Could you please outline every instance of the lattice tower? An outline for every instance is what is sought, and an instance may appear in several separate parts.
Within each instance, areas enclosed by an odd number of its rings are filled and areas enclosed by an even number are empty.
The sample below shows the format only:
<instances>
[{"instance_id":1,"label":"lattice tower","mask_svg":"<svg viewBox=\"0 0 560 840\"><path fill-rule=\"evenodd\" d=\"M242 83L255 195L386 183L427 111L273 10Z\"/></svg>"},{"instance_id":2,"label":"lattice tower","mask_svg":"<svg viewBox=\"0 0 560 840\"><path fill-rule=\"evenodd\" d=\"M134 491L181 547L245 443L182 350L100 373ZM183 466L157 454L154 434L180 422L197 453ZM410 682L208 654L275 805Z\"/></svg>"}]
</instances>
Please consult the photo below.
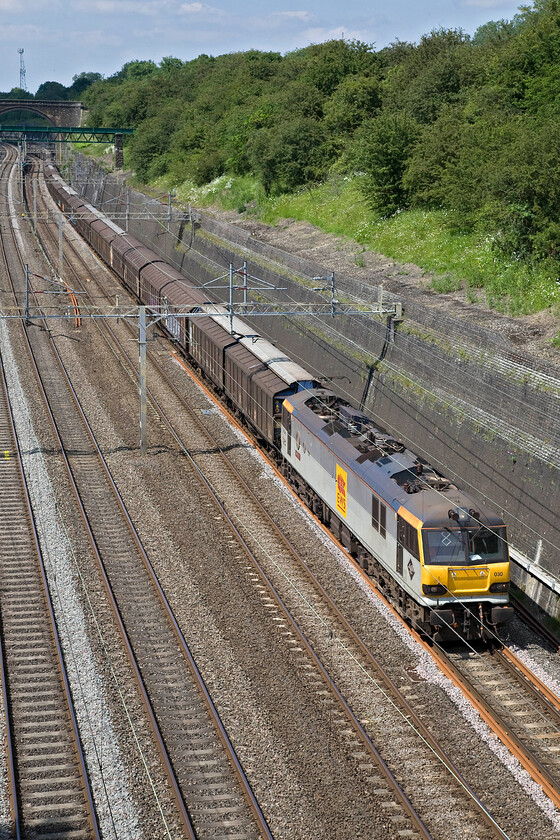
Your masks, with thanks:
<instances>
[{"instance_id":1,"label":"lattice tower","mask_svg":"<svg viewBox=\"0 0 560 840\"><path fill-rule=\"evenodd\" d=\"M20 56L20 81L19 85L20 89L25 91L27 90L26 83L26 73L24 60L23 56L24 50L23 48L18 48L18 52Z\"/></svg>"}]
</instances>

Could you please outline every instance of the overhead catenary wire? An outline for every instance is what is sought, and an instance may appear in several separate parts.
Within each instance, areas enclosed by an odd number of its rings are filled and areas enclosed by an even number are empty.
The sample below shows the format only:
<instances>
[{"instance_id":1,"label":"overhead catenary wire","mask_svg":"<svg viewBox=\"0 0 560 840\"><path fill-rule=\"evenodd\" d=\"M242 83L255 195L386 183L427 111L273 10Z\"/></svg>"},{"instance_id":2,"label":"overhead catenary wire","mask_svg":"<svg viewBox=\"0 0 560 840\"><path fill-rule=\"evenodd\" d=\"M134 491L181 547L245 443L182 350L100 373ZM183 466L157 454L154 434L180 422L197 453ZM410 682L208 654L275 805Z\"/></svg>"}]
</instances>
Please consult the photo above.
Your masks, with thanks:
<instances>
[{"instance_id":1,"label":"overhead catenary wire","mask_svg":"<svg viewBox=\"0 0 560 840\"><path fill-rule=\"evenodd\" d=\"M348 344L352 344L355 348L361 352L367 352L367 349L354 342L330 324L321 321L322 328L328 330L331 334L336 336L342 341ZM437 394L432 390L416 382L414 384L439 401L451 407L451 401L444 398L441 394ZM476 422L481 423L492 433L501 434L501 429L487 423L479 417ZM401 373L395 366L384 360L385 366L391 369L396 373ZM476 377L468 371L464 372L461 368L461 374L470 378L476 382ZM361 299L350 296L351 300L355 300L360 305L365 305L366 302ZM153 244L154 251L158 252L164 257L166 256L162 250L158 248L157 244ZM402 354L412 359L414 358L408 351L401 349ZM518 440L516 444L518 448L523 449L523 445L522 440ZM510 397L522 406L523 402L519 398ZM365 323L366 329L371 330L371 327L366 318ZM285 296L291 301L295 302L294 298L289 294ZM324 372L320 371L319 374L322 378L326 378ZM222 267L217 261L211 260L216 266ZM451 381L450 377L443 376L444 381ZM351 396L341 385L340 390ZM423 351L430 353L431 351L423 346ZM206 257L198 251L195 251L202 257ZM540 412L536 409L537 413L541 413L544 417L544 412ZM534 451L529 451L529 454L534 455ZM546 463L550 463L544 457L543 459ZM154 221L158 222L157 218L154 215ZM175 237L179 242L179 237ZM485 397L482 398L487 401Z\"/></svg>"},{"instance_id":2,"label":"overhead catenary wire","mask_svg":"<svg viewBox=\"0 0 560 840\"><path fill-rule=\"evenodd\" d=\"M156 221L158 221L157 218ZM216 263L217 265L219 264L217 263Z\"/></svg>"},{"instance_id":3,"label":"overhead catenary wire","mask_svg":"<svg viewBox=\"0 0 560 840\"><path fill-rule=\"evenodd\" d=\"M469 612L472 614L473 614L472 612L466 604L464 604L464 606L467 612ZM478 616L475 615L475 619L479 621ZM429 489L433 489L435 488L431 488ZM458 601L461 603L463 602ZM398 459L397 462L398 464ZM188 285L187 283L186 285ZM482 524L481 522L480 524Z\"/></svg>"},{"instance_id":4,"label":"overhead catenary wire","mask_svg":"<svg viewBox=\"0 0 560 840\"><path fill-rule=\"evenodd\" d=\"M361 346L352 341L331 326L327 326L322 320L321 323L323 328L326 327L331 333L336 335L343 341L347 343L352 344L358 349L365 350L365 348L361 348ZM427 393L433 397L441 402L450 406L450 401L445 401L441 394L437 394L433 391L429 389L424 386L419 386ZM476 418L478 423L482 422L483 425L486 425L487 429L492 433L500 433L500 429L497 429L493 426L484 423L484 419ZM160 220L148 210L149 215L153 217L154 221L160 224ZM164 252L155 245L154 249L160 252L164 256L165 256ZM219 262L215 260L210 260L217 266L222 267ZM523 448L521 441L517 441L518 448ZM179 237L172 233L170 234L179 242ZM392 369L394 372L401 373L393 365ZM322 378L325 378L324 372L320 371L319 374ZM346 393L348 393L341 385L340 390ZM288 299L293 301L293 297L287 295ZM385 361L387 367L391 368L391 365ZM227 263L224 256L224 268ZM366 320L366 327L370 328ZM201 254L197 251L200 256L206 256ZM364 302L358 299L360 303ZM530 452L529 454L534 454L534 452ZM419 385L416 382L415 385ZM109 200L113 201L114 199ZM544 459L546 463L546 459Z\"/></svg>"},{"instance_id":5,"label":"overhead catenary wire","mask_svg":"<svg viewBox=\"0 0 560 840\"><path fill-rule=\"evenodd\" d=\"M228 263L228 258L224 254L223 261L223 265L215 259L209 258L197 251L197 253L207 261L211 262L220 268L226 267ZM472 487L470 483L466 481L454 471L450 469L447 465L443 466L450 471L452 475L457 477L461 483L465 484L471 488L476 491L476 488ZM431 394L436 400L442 401L441 394L437 394L429 389L425 387L425 392ZM331 327L327 328L331 330L331 334L336 334L339 338L348 342L349 339L338 332ZM345 388L342 385L338 388L341 392L351 396ZM153 214L148 210L148 213L153 217L154 221L160 223L160 220ZM525 525L516 517L511 517L515 520L523 527L530 527ZM164 252L156 245L154 249L164 256L165 256ZM168 233L178 241L180 239L171 231ZM302 360L296 353L296 358L298 358L305 364L307 364L306 360ZM319 371L319 378L325 378L323 373ZM325 326L324 321L320 320L320 323L323 329ZM533 533L540 537L533 529L529 528ZM496 430L490 427L488 428L495 433ZM379 417L375 412L371 412L374 416ZM361 346L353 342L358 349ZM498 504L495 501L491 500L494 504ZM546 542L552 545L547 539ZM402 433L400 436L403 437ZM143 205L144 207L147 205Z\"/></svg>"},{"instance_id":6,"label":"overhead catenary wire","mask_svg":"<svg viewBox=\"0 0 560 840\"><path fill-rule=\"evenodd\" d=\"M207 262L211 262L218 267L222 268L226 268L228 263L228 258L224 254L223 265L218 261L207 255L202 253L195 248L190 248ZM464 367L460 367L450 359L448 364L460 372L463 378L467 377L472 381L477 381L476 375ZM346 292L345 294L350 300L360 304L367 303L357 296ZM508 399L513 400L521 406L524 401L514 396L507 394ZM149 215L153 218L153 220L163 226L163 221L157 218L155 214L148 210ZM153 249L163 255L164 253L157 245L157 243L152 243ZM545 417L546 413L535 406L535 413ZM178 236L166 228L166 232L178 241L180 241ZM431 353L430 349L423 345L422 348L425 353ZM494 390L505 396L504 392L495 387ZM406 355L412 357L407 351L401 350ZM450 377L443 375L445 380L450 381ZM337 333L337 330L331 327L331 332ZM490 431L494 432L497 430L489 426ZM346 338L340 333L338 333L342 339ZM147 207L147 205L140 205L138 204L134 206L142 206ZM365 347L360 350L367 352ZM482 397L485 401L489 402L484 396ZM366 328L370 328L366 321ZM294 299L287 295L288 299ZM110 199L111 202L117 199ZM165 209L162 204L162 210Z\"/></svg>"}]
</instances>

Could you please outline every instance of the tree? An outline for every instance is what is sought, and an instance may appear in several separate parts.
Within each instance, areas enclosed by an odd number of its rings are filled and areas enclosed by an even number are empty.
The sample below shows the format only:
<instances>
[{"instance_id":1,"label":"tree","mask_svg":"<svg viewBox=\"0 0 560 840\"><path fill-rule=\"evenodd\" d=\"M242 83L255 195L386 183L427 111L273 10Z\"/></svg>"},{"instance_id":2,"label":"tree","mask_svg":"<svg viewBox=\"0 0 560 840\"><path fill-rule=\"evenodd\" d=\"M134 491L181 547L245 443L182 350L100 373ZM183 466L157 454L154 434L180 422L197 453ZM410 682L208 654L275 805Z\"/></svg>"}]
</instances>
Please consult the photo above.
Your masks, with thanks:
<instances>
[{"instance_id":1,"label":"tree","mask_svg":"<svg viewBox=\"0 0 560 840\"><path fill-rule=\"evenodd\" d=\"M180 69L184 65L181 59L171 56L164 56L161 61L159 66L161 70L168 73L172 73Z\"/></svg>"},{"instance_id":2,"label":"tree","mask_svg":"<svg viewBox=\"0 0 560 840\"><path fill-rule=\"evenodd\" d=\"M403 185L412 204L434 208L443 207L454 210L455 204L454 188L457 173L468 172L471 187L474 187L471 168L464 158L473 159L472 149L468 147L472 125L466 121L461 109L448 107L443 110L439 118L433 123L422 127L418 140L408 158L403 176ZM475 191L474 188L466 191L460 206L464 211L467 206L472 210L470 199ZM477 196L475 202L481 197Z\"/></svg>"},{"instance_id":3,"label":"tree","mask_svg":"<svg viewBox=\"0 0 560 840\"><path fill-rule=\"evenodd\" d=\"M325 136L324 131L319 123L309 118L300 117L288 122L283 122L272 128L262 129L256 132L249 138L247 154L252 168L260 177L266 194L279 194L292 191L299 187L317 180L325 171L328 164L323 147Z\"/></svg>"},{"instance_id":4,"label":"tree","mask_svg":"<svg viewBox=\"0 0 560 840\"><path fill-rule=\"evenodd\" d=\"M83 72L73 76L73 85L67 89L67 97L71 100L79 100L88 88L94 83L102 80L103 78L102 74L95 72Z\"/></svg>"},{"instance_id":5,"label":"tree","mask_svg":"<svg viewBox=\"0 0 560 840\"><path fill-rule=\"evenodd\" d=\"M472 42L475 47L484 47L500 45L509 41L516 32L515 22L502 19L498 21L490 21L477 29L473 37Z\"/></svg>"},{"instance_id":6,"label":"tree","mask_svg":"<svg viewBox=\"0 0 560 840\"><path fill-rule=\"evenodd\" d=\"M5 98L12 99L33 99L34 95L18 87L14 87L9 93L5 94Z\"/></svg>"},{"instance_id":7,"label":"tree","mask_svg":"<svg viewBox=\"0 0 560 840\"><path fill-rule=\"evenodd\" d=\"M53 81L47 81L40 85L35 94L35 99L40 100L66 100L68 95L68 89L60 83Z\"/></svg>"},{"instance_id":8,"label":"tree","mask_svg":"<svg viewBox=\"0 0 560 840\"><path fill-rule=\"evenodd\" d=\"M553 116L546 119L517 119L508 144L504 147L499 164L490 183L490 191L499 208L495 218L499 228L497 243L505 253L521 258L530 257L544 258L549 257L560 258L559 220L560 216L560 174L557 163L560 152L560 117Z\"/></svg>"},{"instance_id":9,"label":"tree","mask_svg":"<svg viewBox=\"0 0 560 840\"><path fill-rule=\"evenodd\" d=\"M142 126L142 131L134 134L129 143L131 163L140 178L147 182L164 174L168 169L172 146L172 137L181 121L181 114L171 101L161 108L157 115L143 121Z\"/></svg>"},{"instance_id":10,"label":"tree","mask_svg":"<svg viewBox=\"0 0 560 840\"><path fill-rule=\"evenodd\" d=\"M152 60L134 60L124 64L120 71L117 72L112 78L119 80L130 79L138 79L147 76L153 75L157 70L157 65Z\"/></svg>"},{"instance_id":11,"label":"tree","mask_svg":"<svg viewBox=\"0 0 560 840\"><path fill-rule=\"evenodd\" d=\"M306 65L303 75L304 80L308 81L324 95L329 96L346 76L353 74L369 75L374 72L377 62L371 46L362 42L340 39L310 46L302 57Z\"/></svg>"},{"instance_id":12,"label":"tree","mask_svg":"<svg viewBox=\"0 0 560 840\"><path fill-rule=\"evenodd\" d=\"M363 76L350 75L343 79L323 106L325 123L330 130L339 134L348 134L352 132L366 119L373 117L381 109L381 85L377 79Z\"/></svg>"},{"instance_id":13,"label":"tree","mask_svg":"<svg viewBox=\"0 0 560 840\"><path fill-rule=\"evenodd\" d=\"M403 181L407 163L411 156L419 134L418 125L404 112L393 114L382 114L375 119L366 121L356 133L353 154L355 162L364 173L363 188L364 195L370 207L381 215L390 215L409 206L409 198L408 191Z\"/></svg>"},{"instance_id":14,"label":"tree","mask_svg":"<svg viewBox=\"0 0 560 840\"><path fill-rule=\"evenodd\" d=\"M404 54L403 61L391 68L383 85L383 100L384 108L390 110L405 110L418 122L426 123L434 121L444 106L457 101L464 90L472 81L473 64L472 59L473 52L467 35L460 30L441 30L433 30L429 35L423 36L418 46L411 51Z\"/></svg>"}]
</instances>

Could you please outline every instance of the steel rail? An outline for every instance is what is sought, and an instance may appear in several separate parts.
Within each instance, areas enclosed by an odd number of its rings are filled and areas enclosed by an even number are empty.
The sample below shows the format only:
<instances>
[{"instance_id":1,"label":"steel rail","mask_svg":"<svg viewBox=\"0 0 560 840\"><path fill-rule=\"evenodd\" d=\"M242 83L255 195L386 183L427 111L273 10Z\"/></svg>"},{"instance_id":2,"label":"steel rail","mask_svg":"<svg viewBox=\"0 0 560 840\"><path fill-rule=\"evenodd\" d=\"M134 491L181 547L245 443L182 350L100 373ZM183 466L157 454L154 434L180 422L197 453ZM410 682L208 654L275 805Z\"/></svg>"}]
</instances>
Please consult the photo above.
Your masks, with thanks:
<instances>
[{"instance_id":1,"label":"steel rail","mask_svg":"<svg viewBox=\"0 0 560 840\"><path fill-rule=\"evenodd\" d=\"M196 840L194 828L177 781L169 755L135 657L102 559L77 485L53 414L36 365L33 358L34 372L38 378L38 382L67 473L90 544L102 576L103 584L129 661L156 744L161 761L179 811L182 824L190 840ZM76 401L77 397L68 379L68 383L73 397ZM117 495L117 500L121 501L115 486L111 479L112 488ZM131 525L127 511L126 514L127 524ZM81 407L77 402L77 407L84 417ZM63 374L67 377L66 370L62 367ZM97 448L97 442L93 438L93 443ZM59 354L52 342L57 356Z\"/></svg>"},{"instance_id":2,"label":"steel rail","mask_svg":"<svg viewBox=\"0 0 560 840\"><path fill-rule=\"evenodd\" d=\"M430 747L457 782L467 793L489 827L495 832L497 837L506 838L504 833L495 822L482 802L453 762L446 754L441 746L430 732L401 692L328 594L316 576L255 494L219 443L210 433L173 383L155 357L151 353L151 362L158 374L159 378L165 382L188 413L190 418L209 439L226 462L247 495L258 508L268 525L281 540L297 562L301 571L309 578L316 591L340 624L345 632L363 656L368 666L373 669L402 709L410 724ZM160 418L188 457L191 457L178 434L173 427L153 394L149 392L150 399ZM128 355L109 325L106 329L113 335L113 339L128 359Z\"/></svg>"},{"instance_id":3,"label":"steel rail","mask_svg":"<svg viewBox=\"0 0 560 840\"><path fill-rule=\"evenodd\" d=\"M271 582L224 505L217 495L212 486L183 443L181 439L154 396L150 392L150 398L164 424L195 470L203 484L253 565L259 572L294 632L307 652L329 689L343 709L347 719L388 782L405 813L420 836L426 840L431 840L431 834L417 813L388 766L373 743L312 647ZM127 353L111 329L107 326L108 331L127 360L128 364L134 367ZM165 597L161 591L161 597Z\"/></svg>"},{"instance_id":4,"label":"steel rail","mask_svg":"<svg viewBox=\"0 0 560 840\"><path fill-rule=\"evenodd\" d=\"M445 754L411 707L336 607L316 578L306 566L303 560L265 510L215 439L211 438L214 444L244 487L258 505L267 520L312 579L315 586L357 646L365 656L370 666L374 667L394 696L399 698L398 702L404 713L456 780L464 789L478 808L489 827L501 838L507 837L496 824L476 795L449 758ZM161 376L179 399L202 431L209 433L166 375L161 366L152 357L152 362ZM302 643L310 652L311 657L317 660L318 666L327 682L331 682L331 689L338 697L344 706L344 699L324 667L319 661L301 631L297 631ZM173 428L154 396L150 393L152 403L170 432L186 454L190 457L179 436ZM134 371L134 366L113 330L106 324L108 331ZM251 552L222 504L216 497L217 502L244 545L246 551ZM347 716L361 729L363 737L369 738L351 711L347 706ZM270 588L272 585L261 570L263 576ZM294 619L288 617L289 622L295 627ZM377 760L384 761L377 752ZM214 492L208 483L209 491ZM278 594L272 589L277 598ZM397 783L393 777L393 783Z\"/></svg>"},{"instance_id":5,"label":"steel rail","mask_svg":"<svg viewBox=\"0 0 560 840\"><path fill-rule=\"evenodd\" d=\"M557 694L538 678L509 647L505 646L496 650L496 654L502 657L505 663L509 666L513 673L518 672L522 675L526 682L537 698L545 700L555 712L556 714L560 715L560 699Z\"/></svg>"},{"instance_id":6,"label":"steel rail","mask_svg":"<svg viewBox=\"0 0 560 840\"><path fill-rule=\"evenodd\" d=\"M496 823L473 789L419 717L410 704L336 605L316 576L258 498L214 436L210 433L170 379L155 357L151 353L151 362L160 377L173 392L184 409L189 412L189 417L212 442L216 449L226 462L245 492L258 508L268 525L280 539L297 562L300 569L308 578L323 601L363 656L366 662L377 674L403 711L411 726L430 747L457 782L467 793L489 827L495 832L498 838L508 837ZM188 457L191 457L153 394L149 392L151 400L161 419ZM269 587L273 586L262 571ZM113 336L114 340L120 345L117 337ZM112 332L111 327L107 325L108 332ZM121 346L122 351L126 356L126 350Z\"/></svg>"},{"instance_id":7,"label":"steel rail","mask_svg":"<svg viewBox=\"0 0 560 840\"><path fill-rule=\"evenodd\" d=\"M0 617L0 656L1 684L6 730L5 742L7 755L7 775L9 791L10 810L12 819L12 833L16 840L20 840L21 836L20 815L18 803L17 772L16 768L13 742L14 740L9 699L9 694L7 668L4 655L3 633L2 622ZM27 490L23 475L20 450L15 432L11 407L8 396L8 391L3 362L0 357L0 366L3 390L5 394L11 428L14 439L14 450L17 455L18 465L27 496ZM31 516L33 527L32 531L37 552L39 552L39 547L33 519Z\"/></svg>"},{"instance_id":8,"label":"steel rail","mask_svg":"<svg viewBox=\"0 0 560 840\"><path fill-rule=\"evenodd\" d=\"M513 605L516 611L525 623L531 627L535 632L547 641L556 652L560 652L560 641L558 637L542 624L514 593L510 593Z\"/></svg>"},{"instance_id":9,"label":"steel rail","mask_svg":"<svg viewBox=\"0 0 560 840\"><path fill-rule=\"evenodd\" d=\"M0 358L2 388L5 395L12 437L21 481L21 485L26 504L31 536L39 568L49 619L49 623L55 647L59 674L70 720L80 775L80 781L86 802L88 823L93 837L97 840L101 838L95 805L69 682L57 625L39 538L25 474L3 363ZM6 717L8 762L10 785L10 799L12 808L15 837L19 840L22 828L18 804L19 798L16 765L12 741L12 724L9 706L9 685L6 665L2 644L0 647L3 700ZM0 243L7 276L15 297L15 289L7 258L4 239L0 235ZM9 165L15 164L15 153L12 157L7 152L0 174L1 179ZM20 257L12 226L10 228L16 252Z\"/></svg>"},{"instance_id":10,"label":"steel rail","mask_svg":"<svg viewBox=\"0 0 560 840\"><path fill-rule=\"evenodd\" d=\"M196 840L196 835L179 789L171 763L139 670L107 578L90 524L63 444L36 361L26 328L22 323L23 334L35 377L58 444L60 451L91 547L101 568L105 586L117 625L127 653L146 713L152 729L163 766L177 805L183 827L190 840ZM50 340L60 363L62 362L49 332ZM17 302L17 292L10 277L14 297ZM23 268L23 261L18 251L19 258ZM46 320L43 327L48 331Z\"/></svg>"},{"instance_id":11,"label":"steel rail","mask_svg":"<svg viewBox=\"0 0 560 840\"><path fill-rule=\"evenodd\" d=\"M196 663L163 590L160 583L113 478L106 461L98 445L93 431L84 413L76 392L72 385L52 336L48 336L85 428L101 464L107 480L112 490L143 563L171 625L177 642L190 667L203 696L206 707L215 726L221 742L230 760L261 835L268 840L272 840L272 835L233 746ZM95 545L96 556L99 563L108 597L114 605L121 635L132 657L134 657L111 587L102 559ZM145 687L142 682L142 693L147 710L150 708L156 728L157 724ZM79 502L83 515L87 519L87 515L80 497ZM90 539L95 543L95 539L87 523ZM79 491L71 475L71 480L79 498ZM165 746L158 728L158 741ZM134 661L133 667L141 680L139 671ZM173 785L179 789L175 779ZM69 463L67 469L71 470Z\"/></svg>"},{"instance_id":12,"label":"steel rail","mask_svg":"<svg viewBox=\"0 0 560 840\"><path fill-rule=\"evenodd\" d=\"M484 708L486 705L482 697L478 696L478 692L472 688L468 694L469 698L479 710L484 718L505 743L504 738L508 738L507 746L542 787L556 805L560 805L560 788L554 779L540 763L524 746L520 740L515 738L512 733L508 733L507 727L500 726L495 716L491 716L491 712L490 707ZM549 702L557 707L559 702L555 695L541 683L537 679L538 689L546 697ZM535 682L536 678L517 659L514 666L524 673L525 678L531 682ZM162 367L152 358L152 362L162 376ZM153 395L154 394L150 394L152 402L157 409L161 412ZM202 425L194 413L190 413L201 428ZM176 395L180 397L179 393L169 381L167 382L174 391ZM504 657L515 657L511 652L503 652ZM358 646L362 647L361 641L357 637L353 640ZM558 641L549 635L550 641L558 645ZM444 762L451 771L451 766L445 760ZM347 628L347 632L353 633L351 628ZM222 452L222 455L228 460L227 455ZM180 439L176 436L177 443L180 443ZM318 581L315 580L315 584L319 587ZM170 427L171 434L175 434L171 428ZM283 537L284 541L289 544L287 540ZM262 505L257 501L262 510ZM442 668L444 672L448 669ZM477 801L475 794L473 798ZM502 832L500 836L505 836ZM492 827L496 828L495 823Z\"/></svg>"},{"instance_id":13,"label":"steel rail","mask_svg":"<svg viewBox=\"0 0 560 840\"><path fill-rule=\"evenodd\" d=\"M316 577L255 495L215 438L211 436L207 429L172 382L153 354L149 354L151 362L158 374L158 378L164 381L201 431L210 438L213 444L227 463L246 493L250 496L266 519L268 524L280 538L309 578L316 590L332 612L354 644L360 651L369 666L373 668L393 696L412 726L423 740L427 743L458 784L464 789L488 826L499 838L508 837L497 824L472 788L423 723L407 700L401 693L328 595ZM147 391L153 406L166 426L186 455L192 458L152 392ZM109 324L105 324L105 328L126 360L131 370L136 374L136 369L126 350ZM239 533L220 500L216 498L217 503L228 518L232 527ZM302 643L315 656L308 642L302 636ZM85 296L90 297L90 292L80 283ZM270 587L273 586L261 569L262 575ZM325 679L331 680L321 663L319 670L325 670ZM251 551L240 536L246 551ZM202 475L196 463L192 461L195 468ZM213 489L208 482L209 491L213 494ZM276 592L274 597L280 597ZM293 624L293 619L287 619ZM335 693L338 689L334 686Z\"/></svg>"},{"instance_id":14,"label":"steel rail","mask_svg":"<svg viewBox=\"0 0 560 840\"><path fill-rule=\"evenodd\" d=\"M25 338L33 369L61 454L91 548L98 563L109 602L140 694L141 699L155 739L158 752L178 809L182 825L190 840L196 840L196 835L174 772L171 761L143 680L106 573L104 565L78 488L72 470L59 430L46 393L29 339L25 330ZM51 335L49 334L51 344L60 364L71 394L86 425L88 434L92 434L57 350ZM127 524L131 525L128 513L126 513ZM93 445L98 448L95 439L91 438ZM106 464L102 458L103 468L107 470ZM119 493L111 479L114 491ZM49 329L44 321L45 329Z\"/></svg>"},{"instance_id":15,"label":"steel rail","mask_svg":"<svg viewBox=\"0 0 560 840\"><path fill-rule=\"evenodd\" d=\"M88 814L91 831L96 840L101 838L94 801L79 733L79 729L73 702L61 644L55 617L53 605L33 513L32 505L25 477L21 453L16 432L12 409L9 399L7 385L3 363L0 358L3 389L6 395L10 421L17 459L31 527L32 539L35 547L45 594L51 629L55 643L59 673L62 681L75 740L75 746L80 766L82 787L88 804ZM5 677L5 664L0 645L0 652L2 656L2 687L4 699L4 705L7 712L7 725L9 726L10 717L8 709L8 687ZM11 739L7 739L10 758L10 765L13 770L14 760ZM16 838L20 837L20 820L16 818ZM16 787L14 777L11 786L15 803Z\"/></svg>"},{"instance_id":16,"label":"steel rail","mask_svg":"<svg viewBox=\"0 0 560 840\"><path fill-rule=\"evenodd\" d=\"M364 745L389 783L395 794L420 836L429 840L432 836L417 813L387 764L360 723L344 697L311 645L251 549L228 511L226 506L219 498L211 484L182 442L180 437L156 401L154 401L161 418L191 464L220 512L224 517L233 533L266 586L298 639L303 646L327 685L342 707L348 720L357 732Z\"/></svg>"},{"instance_id":17,"label":"steel rail","mask_svg":"<svg viewBox=\"0 0 560 840\"><path fill-rule=\"evenodd\" d=\"M560 784L512 731L501 720L489 703L475 687L467 680L458 667L448 659L443 651L434 647L431 652L442 672L461 690L491 729L516 758L533 779L540 785L545 793L558 808L560 808Z\"/></svg>"}]
</instances>

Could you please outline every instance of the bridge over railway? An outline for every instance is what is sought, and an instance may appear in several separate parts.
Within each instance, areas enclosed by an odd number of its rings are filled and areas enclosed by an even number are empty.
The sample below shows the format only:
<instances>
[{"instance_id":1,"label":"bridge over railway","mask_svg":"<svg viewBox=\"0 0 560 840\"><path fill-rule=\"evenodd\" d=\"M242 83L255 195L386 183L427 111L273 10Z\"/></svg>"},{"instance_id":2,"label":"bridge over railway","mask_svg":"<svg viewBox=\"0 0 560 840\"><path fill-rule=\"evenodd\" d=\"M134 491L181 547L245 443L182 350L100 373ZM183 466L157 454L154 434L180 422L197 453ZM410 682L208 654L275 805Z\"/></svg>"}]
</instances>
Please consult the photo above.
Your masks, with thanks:
<instances>
[{"instance_id":1,"label":"bridge over railway","mask_svg":"<svg viewBox=\"0 0 560 840\"><path fill-rule=\"evenodd\" d=\"M123 164L123 134L133 134L133 129L111 128L87 128L80 126L85 108L81 102L0 99L0 117L10 112L27 112L42 117L51 123L50 125L26 125L22 124L0 125L0 142L23 143L21 142L52 143L84 142L102 143L113 142L115 147L115 169L121 169Z\"/></svg>"},{"instance_id":2,"label":"bridge over railway","mask_svg":"<svg viewBox=\"0 0 560 840\"><path fill-rule=\"evenodd\" d=\"M115 169L121 169L123 162L123 134L134 134L134 129L108 128L88 128L72 127L9 125L0 125L0 142L19 143L30 142L43 144L76 142L87 143L104 143L113 142L115 146Z\"/></svg>"},{"instance_id":3,"label":"bridge over railway","mask_svg":"<svg viewBox=\"0 0 560 840\"><path fill-rule=\"evenodd\" d=\"M80 127L86 107L78 101L19 99L1 98L0 103L0 114L11 111L27 111L44 118L53 125L59 127L65 126L70 127Z\"/></svg>"}]
</instances>

